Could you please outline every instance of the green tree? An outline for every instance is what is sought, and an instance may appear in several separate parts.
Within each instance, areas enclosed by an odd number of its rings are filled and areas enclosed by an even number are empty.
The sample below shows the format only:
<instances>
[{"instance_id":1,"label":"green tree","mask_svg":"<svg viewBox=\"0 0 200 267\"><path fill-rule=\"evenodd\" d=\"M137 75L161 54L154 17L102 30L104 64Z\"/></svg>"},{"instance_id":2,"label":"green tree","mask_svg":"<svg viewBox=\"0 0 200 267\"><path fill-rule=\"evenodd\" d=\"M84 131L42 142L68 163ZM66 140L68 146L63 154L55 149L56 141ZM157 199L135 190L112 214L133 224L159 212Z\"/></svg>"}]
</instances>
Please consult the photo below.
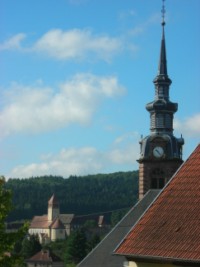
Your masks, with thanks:
<instances>
[{"instance_id":1,"label":"green tree","mask_svg":"<svg viewBox=\"0 0 200 267\"><path fill-rule=\"evenodd\" d=\"M8 215L12 208L11 197L12 199L11 191L4 188L5 180L4 176L0 176L0 267L10 267L19 266L22 264L23 260L19 255L13 254L12 253L13 250L17 241L23 237L27 231L28 227L28 225L26 225L19 230L18 232L14 233L6 233L6 226L5 221Z\"/></svg>"},{"instance_id":2,"label":"green tree","mask_svg":"<svg viewBox=\"0 0 200 267\"><path fill-rule=\"evenodd\" d=\"M63 240L58 240L48 243L44 245L43 244L43 248L47 249L51 251L56 255L62 259L63 261L64 259L64 255L66 251L67 243L67 239Z\"/></svg>"},{"instance_id":3,"label":"green tree","mask_svg":"<svg viewBox=\"0 0 200 267\"><path fill-rule=\"evenodd\" d=\"M20 238L22 239L18 239L15 244L14 247L13 252L12 250L13 254L20 254L22 247L22 242L24 238Z\"/></svg>"},{"instance_id":4,"label":"green tree","mask_svg":"<svg viewBox=\"0 0 200 267\"><path fill-rule=\"evenodd\" d=\"M97 245L100 241L100 236L98 234L94 234L88 242L87 247L87 251L88 253L97 246Z\"/></svg>"},{"instance_id":5,"label":"green tree","mask_svg":"<svg viewBox=\"0 0 200 267\"><path fill-rule=\"evenodd\" d=\"M7 189L11 189L13 193L13 203L15 203L15 210L10 213L7 221L14 221L24 219L30 219L34 217L32 216L45 214L47 209L47 203L52 194L55 193L60 204L60 210L64 213L71 213L79 215L109 211L133 206L137 200L138 190L138 171L132 172L120 172L109 174L105 174L89 175L81 177L70 177L68 180L61 177L52 176L33 177L28 179L9 179L5 185Z\"/></svg>"},{"instance_id":6,"label":"green tree","mask_svg":"<svg viewBox=\"0 0 200 267\"><path fill-rule=\"evenodd\" d=\"M87 220L84 224L84 228L88 229L86 228L92 228L97 227L97 222L94 220Z\"/></svg>"},{"instance_id":7,"label":"green tree","mask_svg":"<svg viewBox=\"0 0 200 267\"><path fill-rule=\"evenodd\" d=\"M24 238L23 243L22 241L22 246L21 253L24 258L27 259L29 258L41 250L42 248L41 244L40 244L37 236L31 235L29 236Z\"/></svg>"},{"instance_id":8,"label":"green tree","mask_svg":"<svg viewBox=\"0 0 200 267\"><path fill-rule=\"evenodd\" d=\"M72 263L76 264L78 263L86 256L87 252L87 241L85 233L86 232L82 229L80 229L73 232L68 239L66 252L65 256L65 260L67 264L73 264ZM66 265L68 266L70 265Z\"/></svg>"},{"instance_id":9,"label":"green tree","mask_svg":"<svg viewBox=\"0 0 200 267\"><path fill-rule=\"evenodd\" d=\"M127 212L128 210L126 209L121 210L113 211L111 215L111 225L114 227L124 216Z\"/></svg>"}]
</instances>

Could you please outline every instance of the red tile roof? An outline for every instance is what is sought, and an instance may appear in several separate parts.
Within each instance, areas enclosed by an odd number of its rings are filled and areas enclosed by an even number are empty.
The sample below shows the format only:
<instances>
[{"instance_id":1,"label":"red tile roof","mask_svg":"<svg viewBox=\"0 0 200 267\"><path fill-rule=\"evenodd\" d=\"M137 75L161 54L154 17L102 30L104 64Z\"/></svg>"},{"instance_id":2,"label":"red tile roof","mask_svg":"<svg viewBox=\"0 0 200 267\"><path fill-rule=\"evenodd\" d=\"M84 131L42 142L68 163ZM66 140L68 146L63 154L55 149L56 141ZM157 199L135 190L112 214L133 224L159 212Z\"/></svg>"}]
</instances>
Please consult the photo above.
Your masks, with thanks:
<instances>
[{"instance_id":1,"label":"red tile roof","mask_svg":"<svg viewBox=\"0 0 200 267\"><path fill-rule=\"evenodd\" d=\"M62 223L60 219L58 219L58 218L54 220L50 227L52 228L50 229L65 229L65 227L63 223Z\"/></svg>"},{"instance_id":2,"label":"red tile roof","mask_svg":"<svg viewBox=\"0 0 200 267\"><path fill-rule=\"evenodd\" d=\"M41 251L37 253L29 259L28 258L27 262L33 262L48 263L57 262L61 262L61 259L57 256L48 250L41 250Z\"/></svg>"},{"instance_id":3,"label":"red tile roof","mask_svg":"<svg viewBox=\"0 0 200 267\"><path fill-rule=\"evenodd\" d=\"M58 229L65 229L65 227L61 220L58 218L57 218L53 221L48 221L48 216L46 215L42 215L44 216L34 216L33 220L31 221L30 230L31 228L40 229L44 228L47 229L45 228Z\"/></svg>"},{"instance_id":4,"label":"red tile roof","mask_svg":"<svg viewBox=\"0 0 200 267\"><path fill-rule=\"evenodd\" d=\"M116 254L125 255L133 259L151 260L182 261L187 261L200 262L200 146L199 144L195 150L188 159L181 167L166 186L162 192L132 229L115 251Z\"/></svg>"},{"instance_id":5,"label":"red tile roof","mask_svg":"<svg viewBox=\"0 0 200 267\"><path fill-rule=\"evenodd\" d=\"M48 228L51 223L51 222L48 221L48 216L46 215L42 215L44 216L34 216L34 217L31 222L30 228Z\"/></svg>"}]
</instances>

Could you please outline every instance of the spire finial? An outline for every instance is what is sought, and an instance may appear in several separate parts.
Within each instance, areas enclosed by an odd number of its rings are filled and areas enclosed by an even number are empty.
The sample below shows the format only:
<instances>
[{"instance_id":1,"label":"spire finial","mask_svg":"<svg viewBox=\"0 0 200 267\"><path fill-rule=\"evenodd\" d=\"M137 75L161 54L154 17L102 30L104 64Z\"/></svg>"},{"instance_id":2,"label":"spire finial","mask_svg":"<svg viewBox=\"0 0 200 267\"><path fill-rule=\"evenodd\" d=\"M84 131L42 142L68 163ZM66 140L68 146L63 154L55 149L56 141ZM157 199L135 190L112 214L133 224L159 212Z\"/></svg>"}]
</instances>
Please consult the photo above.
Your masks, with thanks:
<instances>
[{"instance_id":1,"label":"spire finial","mask_svg":"<svg viewBox=\"0 0 200 267\"><path fill-rule=\"evenodd\" d=\"M161 23L163 27L165 24L165 12L166 14L165 5L165 1L167 0L162 0L162 7L161 11L162 15L162 23Z\"/></svg>"},{"instance_id":2,"label":"spire finial","mask_svg":"<svg viewBox=\"0 0 200 267\"><path fill-rule=\"evenodd\" d=\"M157 83L161 81L162 81L162 83L164 78L170 86L171 83L171 81L168 77L167 70L167 59L166 55L165 38L165 12L166 14L165 7L165 1L167 0L162 0L162 11L161 9L162 15L162 24L161 22L162 28L162 34L161 45L160 54L158 70L158 76L154 79L154 83ZM161 78L162 76L162 80Z\"/></svg>"}]
</instances>

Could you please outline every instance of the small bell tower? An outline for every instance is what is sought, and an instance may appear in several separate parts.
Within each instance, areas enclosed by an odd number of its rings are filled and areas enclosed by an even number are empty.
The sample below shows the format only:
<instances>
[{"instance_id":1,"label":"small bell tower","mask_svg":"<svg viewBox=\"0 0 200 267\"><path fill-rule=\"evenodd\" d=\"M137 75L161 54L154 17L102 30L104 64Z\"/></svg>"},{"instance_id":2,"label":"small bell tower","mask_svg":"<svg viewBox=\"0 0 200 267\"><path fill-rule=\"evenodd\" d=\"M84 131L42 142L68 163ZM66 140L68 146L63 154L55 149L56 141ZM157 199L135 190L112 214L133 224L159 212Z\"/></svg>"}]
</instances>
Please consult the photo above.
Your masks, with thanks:
<instances>
[{"instance_id":1,"label":"small bell tower","mask_svg":"<svg viewBox=\"0 0 200 267\"><path fill-rule=\"evenodd\" d=\"M169 92L170 86L172 82L168 76L167 67L167 61L165 39L165 8L164 4L165 0L163 0L162 13L162 32L161 45L158 69L158 73L153 82L155 86L155 96L154 100L146 105L146 109L150 114L150 135L147 136L140 141L140 158L138 159L139 165L139 198L140 200L149 189L162 189L164 186L183 162L182 157L182 147L184 143L183 137L177 138L173 135L173 122L174 114L178 109L178 104L170 101Z\"/></svg>"},{"instance_id":2,"label":"small bell tower","mask_svg":"<svg viewBox=\"0 0 200 267\"><path fill-rule=\"evenodd\" d=\"M51 222L56 218L59 216L60 212L59 208L59 204L54 194L53 194L51 198L49 199L48 204L48 221Z\"/></svg>"}]
</instances>

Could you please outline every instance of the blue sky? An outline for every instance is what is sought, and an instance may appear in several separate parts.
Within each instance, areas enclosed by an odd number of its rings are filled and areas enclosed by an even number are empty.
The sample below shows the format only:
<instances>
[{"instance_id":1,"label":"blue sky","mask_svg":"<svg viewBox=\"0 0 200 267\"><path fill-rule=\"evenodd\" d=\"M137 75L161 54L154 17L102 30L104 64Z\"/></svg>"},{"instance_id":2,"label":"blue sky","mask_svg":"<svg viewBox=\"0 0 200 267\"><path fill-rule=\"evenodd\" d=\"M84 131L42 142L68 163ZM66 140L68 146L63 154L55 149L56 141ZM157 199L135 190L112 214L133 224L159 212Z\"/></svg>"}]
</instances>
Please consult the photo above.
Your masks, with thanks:
<instances>
[{"instance_id":1,"label":"blue sky","mask_svg":"<svg viewBox=\"0 0 200 267\"><path fill-rule=\"evenodd\" d=\"M161 0L44 0L0 0L0 73L0 164L1 174L7 177L18 178L53 174L67 177L71 175L81 175L134 170L138 169L139 145L140 135L148 136L150 122L149 115L144 106L154 99L154 86L152 82L157 73L161 36ZM170 98L172 102L178 102L179 108L174 120L174 133L178 138L182 134L185 139L183 154L185 160L199 143L200 129L200 92L199 88L200 66L200 0L166 0L166 40L169 77L173 80L170 89Z\"/></svg>"}]
</instances>

